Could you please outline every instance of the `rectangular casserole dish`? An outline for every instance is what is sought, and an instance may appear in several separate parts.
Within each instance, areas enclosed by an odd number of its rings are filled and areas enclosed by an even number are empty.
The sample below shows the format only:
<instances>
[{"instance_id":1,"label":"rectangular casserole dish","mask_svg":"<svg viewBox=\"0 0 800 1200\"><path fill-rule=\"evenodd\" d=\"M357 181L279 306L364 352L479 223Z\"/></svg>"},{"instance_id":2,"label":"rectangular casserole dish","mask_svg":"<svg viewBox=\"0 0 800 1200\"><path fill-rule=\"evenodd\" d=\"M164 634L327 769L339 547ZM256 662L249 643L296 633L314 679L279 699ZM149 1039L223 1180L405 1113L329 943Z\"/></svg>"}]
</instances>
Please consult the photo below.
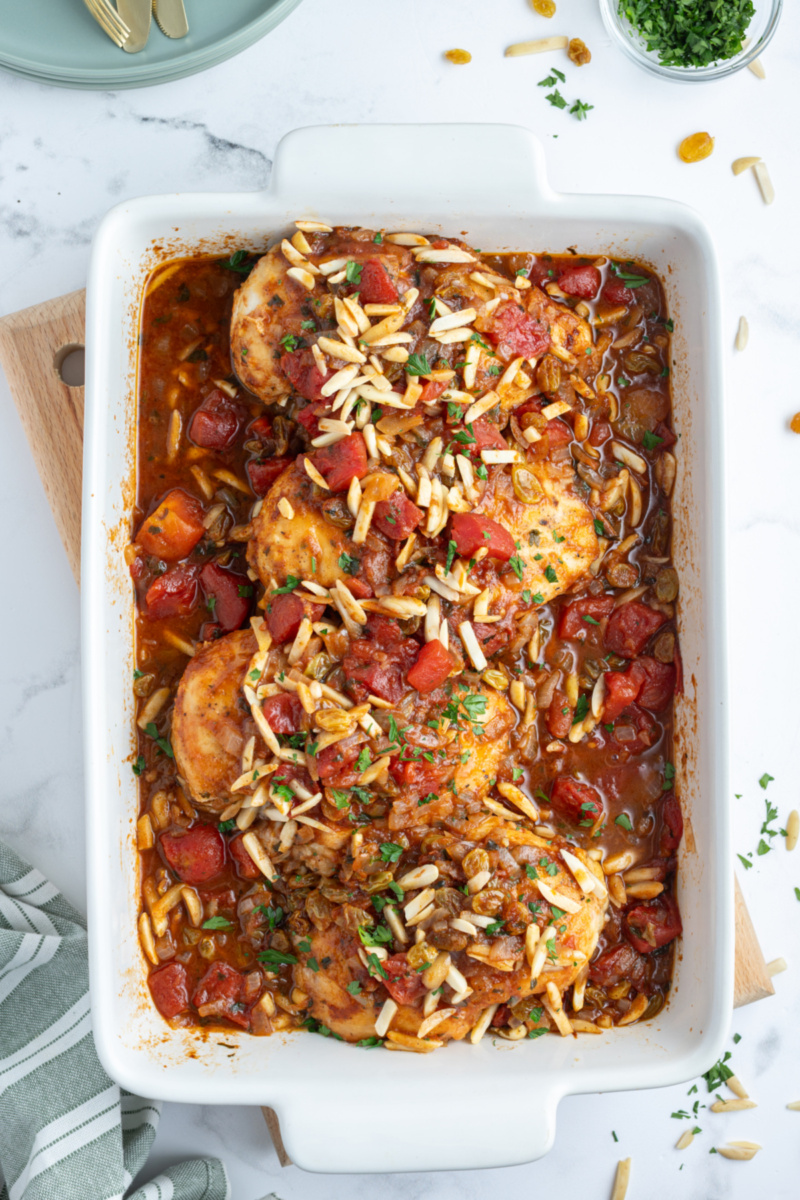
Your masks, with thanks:
<instances>
[{"instance_id":1,"label":"rectangular casserole dish","mask_svg":"<svg viewBox=\"0 0 800 1200\"><path fill-rule=\"evenodd\" d=\"M293 132L280 143L266 193L149 196L117 206L104 220L95 238L89 272L83 522L83 630L90 962L95 1036L101 1060L112 1077L136 1093L180 1102L270 1105L277 1110L287 1151L299 1166L316 1171L373 1172L489 1167L533 1161L553 1145L557 1103L565 1094L662 1086L694 1078L720 1055L732 999L733 939L725 722L724 505L720 307L717 269L710 234L697 214L675 202L645 197L557 196L546 183L540 145L528 131L508 125L314 127ZM646 261L663 278L674 326L674 425L679 435L674 554L682 585L679 615L686 692L676 705L676 786L697 849L681 848L679 887L684 926L670 1002L656 1019L596 1037L548 1038L522 1043L455 1044L432 1056L369 1054L345 1044L306 1034L255 1039L246 1034L169 1029L150 1002L136 929L139 881L135 837L138 789L129 765L135 745L132 692L134 599L122 551L130 536L135 487L137 334L143 284L153 267L168 257L264 246L268 237L298 217L463 236L484 249L567 250ZM482 1107L481 1122L467 1121L475 1093L498 1100ZM411 161L427 163L424 173L407 169Z\"/></svg>"}]
</instances>

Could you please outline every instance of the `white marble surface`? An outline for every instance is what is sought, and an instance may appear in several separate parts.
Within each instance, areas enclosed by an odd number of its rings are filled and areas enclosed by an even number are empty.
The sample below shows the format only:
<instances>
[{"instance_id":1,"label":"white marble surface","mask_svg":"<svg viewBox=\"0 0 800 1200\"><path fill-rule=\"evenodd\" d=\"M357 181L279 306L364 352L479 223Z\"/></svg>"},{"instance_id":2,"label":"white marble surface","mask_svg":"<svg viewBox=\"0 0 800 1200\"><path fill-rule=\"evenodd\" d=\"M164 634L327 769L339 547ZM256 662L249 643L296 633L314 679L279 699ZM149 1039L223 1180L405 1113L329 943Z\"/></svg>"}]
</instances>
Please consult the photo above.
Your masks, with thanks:
<instances>
[{"instance_id":1,"label":"white marble surface","mask_svg":"<svg viewBox=\"0 0 800 1200\"><path fill-rule=\"evenodd\" d=\"M336 121L504 120L529 125L544 141L552 184L559 190L649 193L677 198L702 210L715 232L722 264L728 345L729 568L732 765L735 849L755 850L764 813L763 771L775 776L767 794L780 810L780 824L799 802L796 763L797 608L800 541L796 485L800 442L786 422L800 405L795 372L800 341L796 281L800 264L795 217L799 183L795 77L800 11L790 2L777 38L764 57L768 78L762 83L747 71L720 83L688 87L654 81L610 48L592 0L561 0L552 27L533 16L523 0L350 0L345 6L307 0L273 35L235 59L199 76L158 88L110 94L55 90L0 73L0 313L9 312L83 286L91 236L105 209L122 198L155 191L257 189L268 180L276 140L293 126ZM502 1171L381 1177L323 1177L280 1168L257 1110L166 1105L154 1155L157 1164L208 1151L226 1159L237 1200L256 1200L274 1191L283 1200L492 1197L506 1190L537 1196L557 1188L591 1199L609 1196L616 1159L631 1154L634 1162L630 1199L680 1197L689 1200L798 1195L800 1114L786 1111L785 1102L800 1099L800 997L798 993L800 852L790 857L777 838L773 850L740 875L768 959L785 955L790 969L776 980L776 996L733 1015L731 1030L743 1035L732 1060L760 1107L724 1117L700 1111L702 1133L684 1154L672 1147L686 1125L669 1114L686 1105L688 1085L668 1091L575 1098L563 1102L554 1152L540 1163ZM84 903L78 596L5 381L0 374L0 509L5 515L0 627L4 631L0 677L0 835L45 871L78 906ZM567 63L565 93L595 105L585 124L549 106L537 84L555 58L503 60L508 42L563 30L583 36L594 52L592 65L578 71ZM752 152L768 160L778 196L771 209L763 205L752 177L732 178L730 162ZM715 155L703 165L685 166L674 155L679 139L700 127L717 136ZM730 1136L760 1141L765 1148L751 1164L728 1162L708 1150ZM740 313L751 322L750 346L737 357L732 342ZM472 65L453 68L440 55L454 45L472 50ZM766 619L759 622L757 601L764 597Z\"/></svg>"}]
</instances>

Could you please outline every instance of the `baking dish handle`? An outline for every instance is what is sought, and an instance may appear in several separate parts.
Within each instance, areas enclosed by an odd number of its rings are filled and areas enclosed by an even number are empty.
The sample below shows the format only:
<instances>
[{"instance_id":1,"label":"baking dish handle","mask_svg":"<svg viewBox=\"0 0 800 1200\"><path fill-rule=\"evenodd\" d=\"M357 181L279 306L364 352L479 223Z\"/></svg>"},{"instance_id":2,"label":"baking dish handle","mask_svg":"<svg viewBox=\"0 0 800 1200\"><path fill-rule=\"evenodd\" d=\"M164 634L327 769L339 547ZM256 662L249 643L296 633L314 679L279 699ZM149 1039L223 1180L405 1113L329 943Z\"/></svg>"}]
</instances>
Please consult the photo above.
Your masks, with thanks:
<instances>
[{"instance_id":1,"label":"baking dish handle","mask_svg":"<svg viewBox=\"0 0 800 1200\"><path fill-rule=\"evenodd\" d=\"M501 1081L444 1081L431 1069L433 1054L422 1065L418 1055L404 1055L409 1067L388 1079L380 1072L379 1051L375 1056L376 1083L373 1097L366 1093L362 1082L357 1092L345 1073L334 1084L310 1083L303 1093L275 1105L285 1150L294 1164L308 1171L374 1173L469 1169L521 1164L539 1159L553 1147L559 1093L532 1076L527 1102L509 1104Z\"/></svg>"},{"instance_id":2,"label":"baking dish handle","mask_svg":"<svg viewBox=\"0 0 800 1200\"><path fill-rule=\"evenodd\" d=\"M523 206L529 213L532 198L550 202L556 197L547 183L542 145L530 131L519 126L496 124L432 124L428 125L354 125L305 127L286 134L277 147L269 189L272 197L296 213L321 215L350 208L360 179L369 179L370 193L382 197L381 206L409 217L440 208L490 214L497 217Z\"/></svg>"}]
</instances>

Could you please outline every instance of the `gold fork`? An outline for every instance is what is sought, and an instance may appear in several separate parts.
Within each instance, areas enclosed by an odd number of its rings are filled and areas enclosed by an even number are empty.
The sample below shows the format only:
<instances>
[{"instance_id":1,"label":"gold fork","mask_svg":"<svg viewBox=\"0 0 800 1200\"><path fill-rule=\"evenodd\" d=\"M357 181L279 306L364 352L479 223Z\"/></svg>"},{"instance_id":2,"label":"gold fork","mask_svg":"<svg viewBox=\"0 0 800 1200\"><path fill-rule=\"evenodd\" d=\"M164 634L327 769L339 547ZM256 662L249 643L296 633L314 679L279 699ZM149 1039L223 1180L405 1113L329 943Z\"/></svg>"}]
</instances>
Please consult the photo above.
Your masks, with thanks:
<instances>
[{"instance_id":1,"label":"gold fork","mask_svg":"<svg viewBox=\"0 0 800 1200\"><path fill-rule=\"evenodd\" d=\"M85 5L91 14L109 37L118 47L122 48L125 42L129 38L131 30L121 18L109 0L84 0Z\"/></svg>"}]
</instances>

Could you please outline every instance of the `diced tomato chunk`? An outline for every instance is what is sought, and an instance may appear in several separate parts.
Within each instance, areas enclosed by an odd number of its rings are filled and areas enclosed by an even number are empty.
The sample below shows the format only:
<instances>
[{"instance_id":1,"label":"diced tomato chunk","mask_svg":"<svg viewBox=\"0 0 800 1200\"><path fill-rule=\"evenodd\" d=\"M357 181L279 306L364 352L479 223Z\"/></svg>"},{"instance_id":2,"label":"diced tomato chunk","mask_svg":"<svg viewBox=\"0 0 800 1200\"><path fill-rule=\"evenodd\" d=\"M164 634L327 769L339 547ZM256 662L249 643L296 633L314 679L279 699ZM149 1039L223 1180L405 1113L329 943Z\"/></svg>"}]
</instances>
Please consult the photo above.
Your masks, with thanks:
<instances>
[{"instance_id":1,"label":"diced tomato chunk","mask_svg":"<svg viewBox=\"0 0 800 1200\"><path fill-rule=\"evenodd\" d=\"M609 619L604 636L606 648L624 658L635 658L642 652L649 639L668 619L665 615L640 602L634 600L619 606Z\"/></svg>"},{"instance_id":2,"label":"diced tomato chunk","mask_svg":"<svg viewBox=\"0 0 800 1200\"><path fill-rule=\"evenodd\" d=\"M297 696L291 693L285 693L272 696L264 700L262 708L265 717L274 733L283 735L296 732L300 729L303 710L302 706Z\"/></svg>"},{"instance_id":3,"label":"diced tomato chunk","mask_svg":"<svg viewBox=\"0 0 800 1200\"><path fill-rule=\"evenodd\" d=\"M455 667L455 659L436 637L423 645L413 665L407 673L407 683L423 694L428 694L443 684Z\"/></svg>"},{"instance_id":4,"label":"diced tomato chunk","mask_svg":"<svg viewBox=\"0 0 800 1200\"><path fill-rule=\"evenodd\" d=\"M612 436L612 430L610 424L603 421L595 421L590 432L588 440L592 446L599 447Z\"/></svg>"},{"instance_id":5,"label":"diced tomato chunk","mask_svg":"<svg viewBox=\"0 0 800 1200\"><path fill-rule=\"evenodd\" d=\"M418 403L422 405L435 400L448 388L448 383L444 381L428 381L424 383Z\"/></svg>"},{"instance_id":6,"label":"diced tomato chunk","mask_svg":"<svg viewBox=\"0 0 800 1200\"><path fill-rule=\"evenodd\" d=\"M565 693L559 689L554 693L545 718L547 727L551 736L555 738L565 738L571 731L573 710L569 706Z\"/></svg>"},{"instance_id":7,"label":"diced tomato chunk","mask_svg":"<svg viewBox=\"0 0 800 1200\"><path fill-rule=\"evenodd\" d=\"M183 1012L189 1007L188 982L187 973L183 964L176 962L170 962L151 973L148 979L148 984L155 1006L163 1017L171 1019Z\"/></svg>"},{"instance_id":8,"label":"diced tomato chunk","mask_svg":"<svg viewBox=\"0 0 800 1200\"><path fill-rule=\"evenodd\" d=\"M569 268L557 278L557 286L568 295L586 299L594 299L600 287L601 281L600 271L596 267L588 265Z\"/></svg>"},{"instance_id":9,"label":"diced tomato chunk","mask_svg":"<svg viewBox=\"0 0 800 1200\"><path fill-rule=\"evenodd\" d=\"M221 872L225 863L225 840L216 826L208 824L197 824L188 829L185 833L163 833L160 838L160 846L167 863L183 882L195 884L208 882Z\"/></svg>"},{"instance_id":10,"label":"diced tomato chunk","mask_svg":"<svg viewBox=\"0 0 800 1200\"><path fill-rule=\"evenodd\" d=\"M403 540L419 525L423 517L423 513L408 497L401 486L386 500L377 503L371 524L387 537L393 540Z\"/></svg>"},{"instance_id":11,"label":"diced tomato chunk","mask_svg":"<svg viewBox=\"0 0 800 1200\"><path fill-rule=\"evenodd\" d=\"M512 1015L511 1009L505 1004L500 1004L496 1010L491 1022L492 1027L502 1028L508 1022Z\"/></svg>"},{"instance_id":12,"label":"diced tomato chunk","mask_svg":"<svg viewBox=\"0 0 800 1200\"><path fill-rule=\"evenodd\" d=\"M212 964L199 982L192 998L192 1003L201 1016L226 1018L247 1029L250 1022L244 1005L245 979L241 973L224 961L219 961Z\"/></svg>"},{"instance_id":13,"label":"diced tomato chunk","mask_svg":"<svg viewBox=\"0 0 800 1200\"><path fill-rule=\"evenodd\" d=\"M265 615L267 627L275 643L280 644L294 639L305 614L304 603L291 592L275 596L269 601Z\"/></svg>"},{"instance_id":14,"label":"diced tomato chunk","mask_svg":"<svg viewBox=\"0 0 800 1200\"><path fill-rule=\"evenodd\" d=\"M673 664L664 664L654 658L643 656L636 660L636 664L642 674L642 685L636 701L643 707L654 712L662 712L670 701L674 692L676 679L676 670Z\"/></svg>"},{"instance_id":15,"label":"diced tomato chunk","mask_svg":"<svg viewBox=\"0 0 800 1200\"><path fill-rule=\"evenodd\" d=\"M204 448L215 450L225 449L233 443L239 431L242 415L240 407L219 389L215 389L206 398L192 416L188 429L188 435L191 441Z\"/></svg>"},{"instance_id":16,"label":"diced tomato chunk","mask_svg":"<svg viewBox=\"0 0 800 1200\"><path fill-rule=\"evenodd\" d=\"M256 458L247 462L246 469L249 481L254 493L259 497L264 497L276 479L295 461L288 457L276 458Z\"/></svg>"},{"instance_id":17,"label":"diced tomato chunk","mask_svg":"<svg viewBox=\"0 0 800 1200\"><path fill-rule=\"evenodd\" d=\"M606 282L602 291L602 299L613 305L631 304L634 299L634 292L623 284L617 277L610 277Z\"/></svg>"},{"instance_id":18,"label":"diced tomato chunk","mask_svg":"<svg viewBox=\"0 0 800 1200\"><path fill-rule=\"evenodd\" d=\"M325 447L315 452L312 460L314 465L326 481L332 492L346 491L354 477L360 479L366 476L368 459L363 435L358 431L329 446Z\"/></svg>"},{"instance_id":19,"label":"diced tomato chunk","mask_svg":"<svg viewBox=\"0 0 800 1200\"><path fill-rule=\"evenodd\" d=\"M319 421L322 416L329 412L329 408L322 404L313 403L308 405L295 414L295 419L306 431L310 440L320 435Z\"/></svg>"},{"instance_id":20,"label":"diced tomato chunk","mask_svg":"<svg viewBox=\"0 0 800 1200\"><path fill-rule=\"evenodd\" d=\"M549 450L569 444L573 439L573 430L565 421L560 418L555 418L548 421L545 432L548 440L547 444Z\"/></svg>"},{"instance_id":21,"label":"diced tomato chunk","mask_svg":"<svg viewBox=\"0 0 800 1200\"><path fill-rule=\"evenodd\" d=\"M394 283L380 258L375 257L367 260L362 265L360 282L354 288L360 294L360 304L390 304L396 302L398 298L398 292Z\"/></svg>"},{"instance_id":22,"label":"diced tomato chunk","mask_svg":"<svg viewBox=\"0 0 800 1200\"><path fill-rule=\"evenodd\" d=\"M387 976L382 982L392 998L397 1003L403 1005L409 1005L422 996L425 990L421 973L415 971L408 962L407 955L403 953L388 957L381 964Z\"/></svg>"},{"instance_id":23,"label":"diced tomato chunk","mask_svg":"<svg viewBox=\"0 0 800 1200\"><path fill-rule=\"evenodd\" d=\"M472 558L479 549L486 548L489 556L505 562L515 555L516 549L513 537L506 528L492 519L473 513L457 513L452 516L450 526L450 537L456 544L458 554L468 559Z\"/></svg>"},{"instance_id":24,"label":"diced tomato chunk","mask_svg":"<svg viewBox=\"0 0 800 1200\"><path fill-rule=\"evenodd\" d=\"M636 987L642 983L646 975L646 962L632 946L625 941L602 953L589 967L589 975L592 982L602 987L607 988L628 980Z\"/></svg>"},{"instance_id":25,"label":"diced tomato chunk","mask_svg":"<svg viewBox=\"0 0 800 1200\"><path fill-rule=\"evenodd\" d=\"M199 501L181 489L171 490L155 511L142 522L135 540L147 553L169 562L179 561L189 555L205 532L203 524L204 510Z\"/></svg>"},{"instance_id":26,"label":"diced tomato chunk","mask_svg":"<svg viewBox=\"0 0 800 1200\"><path fill-rule=\"evenodd\" d=\"M413 638L403 635L395 621L384 618L370 618L366 630L367 636L353 640L347 653L341 662L346 679L346 690L359 702L365 701L370 693L393 703L399 702L406 690L405 675L415 661L419 650L419 643Z\"/></svg>"},{"instance_id":27,"label":"diced tomato chunk","mask_svg":"<svg viewBox=\"0 0 800 1200\"><path fill-rule=\"evenodd\" d=\"M603 813L603 801L598 791L590 785L579 781L569 776L560 776L554 783L550 798L551 805L573 823L589 822L593 824Z\"/></svg>"},{"instance_id":28,"label":"diced tomato chunk","mask_svg":"<svg viewBox=\"0 0 800 1200\"><path fill-rule=\"evenodd\" d=\"M642 676L635 663L631 663L624 672L607 672L604 677L606 691L603 709L603 721L607 723L615 721L625 709L636 701L642 685Z\"/></svg>"},{"instance_id":29,"label":"diced tomato chunk","mask_svg":"<svg viewBox=\"0 0 800 1200\"><path fill-rule=\"evenodd\" d=\"M674 793L670 792L664 799L662 809L662 826L660 844L660 855L669 855L677 849L683 836L683 819L680 805Z\"/></svg>"},{"instance_id":30,"label":"diced tomato chunk","mask_svg":"<svg viewBox=\"0 0 800 1200\"><path fill-rule=\"evenodd\" d=\"M682 933L682 923L677 903L672 893L665 892L653 900L636 905L627 912L625 918L625 934L635 950L642 954L647 954L667 944Z\"/></svg>"},{"instance_id":31,"label":"diced tomato chunk","mask_svg":"<svg viewBox=\"0 0 800 1200\"><path fill-rule=\"evenodd\" d=\"M198 599L198 567L190 564L179 564L158 577L150 586L145 597L148 617L154 620L175 616L187 616L195 609Z\"/></svg>"},{"instance_id":32,"label":"diced tomato chunk","mask_svg":"<svg viewBox=\"0 0 800 1200\"><path fill-rule=\"evenodd\" d=\"M249 428L249 432L254 436L261 439L267 439L272 437L273 428L271 419L266 416L261 416L252 422Z\"/></svg>"},{"instance_id":33,"label":"diced tomato chunk","mask_svg":"<svg viewBox=\"0 0 800 1200\"><path fill-rule=\"evenodd\" d=\"M463 446L464 451L473 451L477 454L486 449L508 449L508 443L500 432L496 424L484 416L477 418L470 426L476 443Z\"/></svg>"},{"instance_id":34,"label":"diced tomato chunk","mask_svg":"<svg viewBox=\"0 0 800 1200\"><path fill-rule=\"evenodd\" d=\"M205 564L200 574L200 580L207 603L223 633L227 633L240 628L246 620L251 610L253 587L247 577L229 570L214 562Z\"/></svg>"},{"instance_id":35,"label":"diced tomato chunk","mask_svg":"<svg viewBox=\"0 0 800 1200\"><path fill-rule=\"evenodd\" d=\"M605 595L583 597L569 604L562 609L558 630L559 637L581 641L585 641L589 633L612 613L615 601L613 595Z\"/></svg>"},{"instance_id":36,"label":"diced tomato chunk","mask_svg":"<svg viewBox=\"0 0 800 1200\"><path fill-rule=\"evenodd\" d=\"M676 443L677 439L673 430L661 420L655 427L654 434L662 440L656 448L657 452L669 449Z\"/></svg>"},{"instance_id":37,"label":"diced tomato chunk","mask_svg":"<svg viewBox=\"0 0 800 1200\"><path fill-rule=\"evenodd\" d=\"M346 788L356 784L361 773L357 763L362 747L355 739L345 740L327 747L317 755L316 760L320 781L330 787Z\"/></svg>"},{"instance_id":38,"label":"diced tomato chunk","mask_svg":"<svg viewBox=\"0 0 800 1200\"><path fill-rule=\"evenodd\" d=\"M235 866L236 874L241 878L254 880L262 877L261 870L251 857L243 843L243 834L239 834L228 842L228 849Z\"/></svg>"},{"instance_id":39,"label":"diced tomato chunk","mask_svg":"<svg viewBox=\"0 0 800 1200\"><path fill-rule=\"evenodd\" d=\"M284 353L280 359L280 367L296 392L307 400L314 401L323 399L321 389L324 384L331 376L332 372L328 371L322 373L317 366L316 361L310 348L303 348L291 353Z\"/></svg>"},{"instance_id":40,"label":"diced tomato chunk","mask_svg":"<svg viewBox=\"0 0 800 1200\"><path fill-rule=\"evenodd\" d=\"M494 319L488 334L503 358L510 358L520 355L526 358L543 354L550 346L550 335L548 329L540 322L531 316L515 301L505 301L495 310Z\"/></svg>"}]
</instances>

